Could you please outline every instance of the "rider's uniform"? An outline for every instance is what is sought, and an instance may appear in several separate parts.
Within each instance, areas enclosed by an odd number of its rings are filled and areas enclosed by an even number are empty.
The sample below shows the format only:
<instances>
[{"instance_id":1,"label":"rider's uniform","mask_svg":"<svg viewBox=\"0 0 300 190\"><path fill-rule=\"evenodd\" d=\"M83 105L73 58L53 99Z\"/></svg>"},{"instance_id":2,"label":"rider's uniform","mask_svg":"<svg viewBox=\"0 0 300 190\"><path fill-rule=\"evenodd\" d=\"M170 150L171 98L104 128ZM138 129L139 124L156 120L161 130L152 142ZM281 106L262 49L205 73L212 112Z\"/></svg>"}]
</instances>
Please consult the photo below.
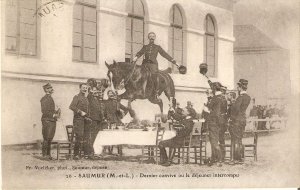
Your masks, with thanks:
<instances>
[{"instance_id":1,"label":"rider's uniform","mask_svg":"<svg viewBox=\"0 0 300 190\"><path fill-rule=\"evenodd\" d=\"M157 57L158 53L163 57L167 59L167 60L171 62L175 60L165 51L158 45L149 43L148 45L144 45L142 49L136 54L136 57L140 57L145 54L144 59L142 65L148 68L151 72L152 73L154 73L158 71L158 66Z\"/></svg>"}]
</instances>

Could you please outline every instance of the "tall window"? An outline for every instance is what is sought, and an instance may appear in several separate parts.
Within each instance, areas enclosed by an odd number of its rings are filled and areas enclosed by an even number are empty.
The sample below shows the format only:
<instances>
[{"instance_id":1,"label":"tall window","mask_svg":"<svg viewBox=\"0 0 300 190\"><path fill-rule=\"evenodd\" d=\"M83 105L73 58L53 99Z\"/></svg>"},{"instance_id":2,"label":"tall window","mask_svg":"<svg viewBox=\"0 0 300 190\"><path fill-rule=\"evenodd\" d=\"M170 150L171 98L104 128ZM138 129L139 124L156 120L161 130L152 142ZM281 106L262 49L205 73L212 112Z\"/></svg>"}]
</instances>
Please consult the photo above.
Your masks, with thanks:
<instances>
[{"instance_id":1,"label":"tall window","mask_svg":"<svg viewBox=\"0 0 300 190\"><path fill-rule=\"evenodd\" d=\"M216 29L215 24L212 17L209 15L206 16L205 25L205 61L208 65L208 70L207 75L210 76L215 76L216 74L216 39L215 41L216 35Z\"/></svg>"},{"instance_id":2,"label":"tall window","mask_svg":"<svg viewBox=\"0 0 300 190\"><path fill-rule=\"evenodd\" d=\"M139 0L128 0L127 2L127 6L126 8L128 13L128 17L126 19L126 38L125 57L125 61L131 61L137 52L143 47L144 43L144 14L145 16L143 3ZM139 62L143 61L141 59L137 61Z\"/></svg>"},{"instance_id":3,"label":"tall window","mask_svg":"<svg viewBox=\"0 0 300 190\"><path fill-rule=\"evenodd\" d=\"M28 55L32 56L37 54L37 16L35 15L37 7L37 0L6 0L6 7L5 11L6 17L6 26L5 39L6 51L22 55Z\"/></svg>"},{"instance_id":4,"label":"tall window","mask_svg":"<svg viewBox=\"0 0 300 190\"><path fill-rule=\"evenodd\" d=\"M96 0L77 0L74 6L73 19L73 60L78 61L94 63L97 62L97 17L96 4Z\"/></svg>"},{"instance_id":5,"label":"tall window","mask_svg":"<svg viewBox=\"0 0 300 190\"><path fill-rule=\"evenodd\" d=\"M170 37L171 45L171 54L173 58L177 61L178 65L180 65L184 64L183 61L183 17L181 12L178 6L177 5L173 5L170 13L171 23L171 33ZM172 63L172 68L174 73L178 72L178 71Z\"/></svg>"}]
</instances>

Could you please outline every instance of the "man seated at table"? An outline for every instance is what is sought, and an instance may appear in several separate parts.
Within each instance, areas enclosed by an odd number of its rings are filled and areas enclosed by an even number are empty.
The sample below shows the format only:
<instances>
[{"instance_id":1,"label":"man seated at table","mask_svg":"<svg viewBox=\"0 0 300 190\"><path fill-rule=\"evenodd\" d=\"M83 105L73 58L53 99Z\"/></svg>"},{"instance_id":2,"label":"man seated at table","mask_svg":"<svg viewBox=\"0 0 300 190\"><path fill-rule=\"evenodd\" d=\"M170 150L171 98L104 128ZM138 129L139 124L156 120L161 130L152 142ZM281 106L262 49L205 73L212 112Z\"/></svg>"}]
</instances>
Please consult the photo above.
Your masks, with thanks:
<instances>
[{"instance_id":1,"label":"man seated at table","mask_svg":"<svg viewBox=\"0 0 300 190\"><path fill-rule=\"evenodd\" d=\"M108 100L105 101L104 106L104 114L110 128L113 129L113 128L123 124L120 117L122 117L117 113L121 113L120 111L121 109L124 113L125 116L128 111L128 108L127 108L120 103L117 99L117 97L115 93L111 90L110 89L107 93L108 96ZM122 155L122 150L120 146L118 146L118 154ZM111 154L113 150L112 151L112 146L110 150L109 148L109 153Z\"/></svg>"},{"instance_id":2,"label":"man seated at table","mask_svg":"<svg viewBox=\"0 0 300 190\"><path fill-rule=\"evenodd\" d=\"M170 139L161 141L159 144L160 152L161 165L165 166L169 166L172 164L172 160L174 155L174 152L175 148L179 148L183 146L185 137L189 136L192 131L193 127L194 124L192 119L191 114L188 109L184 109L183 113L181 114L176 113L173 109L171 109L168 114L171 118L177 121L184 126L180 129L178 129L176 136ZM169 159L166 153L166 147L170 148L170 152Z\"/></svg>"}]
</instances>

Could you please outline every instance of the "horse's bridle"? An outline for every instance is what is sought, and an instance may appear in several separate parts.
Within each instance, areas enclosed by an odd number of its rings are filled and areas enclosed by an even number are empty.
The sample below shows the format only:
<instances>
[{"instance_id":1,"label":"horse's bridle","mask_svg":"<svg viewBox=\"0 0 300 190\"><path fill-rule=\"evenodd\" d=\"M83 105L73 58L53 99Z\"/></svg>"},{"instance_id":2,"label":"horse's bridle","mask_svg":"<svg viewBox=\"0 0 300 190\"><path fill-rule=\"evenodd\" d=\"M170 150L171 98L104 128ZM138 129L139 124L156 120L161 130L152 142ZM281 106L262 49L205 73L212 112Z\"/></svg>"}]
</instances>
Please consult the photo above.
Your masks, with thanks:
<instances>
[{"instance_id":1,"label":"horse's bridle","mask_svg":"<svg viewBox=\"0 0 300 190\"><path fill-rule=\"evenodd\" d=\"M134 72L135 72L136 63L135 61L133 67L132 71L129 76L125 81L124 79L124 87L126 85L131 78Z\"/></svg>"}]
</instances>

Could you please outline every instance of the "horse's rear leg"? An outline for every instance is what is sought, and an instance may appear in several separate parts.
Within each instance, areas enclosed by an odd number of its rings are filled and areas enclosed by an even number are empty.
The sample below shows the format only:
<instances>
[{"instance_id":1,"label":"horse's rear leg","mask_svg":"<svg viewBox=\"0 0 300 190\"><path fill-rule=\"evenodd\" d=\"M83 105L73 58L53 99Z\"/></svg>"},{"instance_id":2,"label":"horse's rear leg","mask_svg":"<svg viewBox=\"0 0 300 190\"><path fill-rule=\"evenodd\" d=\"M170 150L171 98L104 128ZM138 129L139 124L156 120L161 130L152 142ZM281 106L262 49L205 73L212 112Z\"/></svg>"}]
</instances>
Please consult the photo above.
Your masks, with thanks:
<instances>
[{"instance_id":1,"label":"horse's rear leg","mask_svg":"<svg viewBox=\"0 0 300 190\"><path fill-rule=\"evenodd\" d=\"M169 107L172 108L173 106L173 109L176 105L176 100L173 94L173 92L172 94L170 88L168 88L164 90L164 92L169 101Z\"/></svg>"},{"instance_id":2,"label":"horse's rear leg","mask_svg":"<svg viewBox=\"0 0 300 190\"><path fill-rule=\"evenodd\" d=\"M161 113L162 115L163 111L163 103L162 99L158 98L150 98L149 100L151 103L159 105Z\"/></svg>"}]
</instances>

